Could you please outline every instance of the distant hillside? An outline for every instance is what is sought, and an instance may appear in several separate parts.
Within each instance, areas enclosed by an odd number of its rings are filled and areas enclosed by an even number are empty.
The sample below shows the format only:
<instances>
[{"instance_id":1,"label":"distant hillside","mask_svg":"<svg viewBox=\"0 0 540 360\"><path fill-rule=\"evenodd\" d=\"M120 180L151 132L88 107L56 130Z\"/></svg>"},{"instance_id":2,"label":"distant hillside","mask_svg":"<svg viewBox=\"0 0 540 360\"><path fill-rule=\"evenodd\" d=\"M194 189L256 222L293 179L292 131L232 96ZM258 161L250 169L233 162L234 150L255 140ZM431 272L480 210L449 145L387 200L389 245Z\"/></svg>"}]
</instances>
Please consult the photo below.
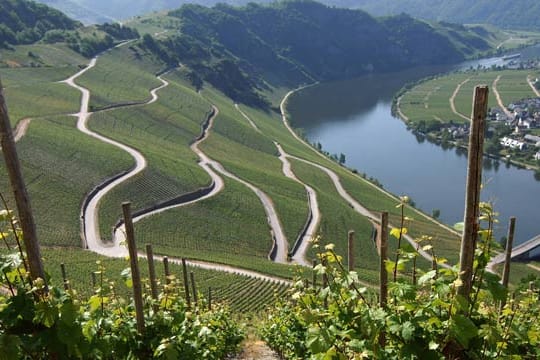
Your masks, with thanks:
<instances>
[{"instance_id":1,"label":"distant hillside","mask_svg":"<svg viewBox=\"0 0 540 360\"><path fill-rule=\"evenodd\" d=\"M88 7L88 5L92 6L94 4L86 4L73 0L36 0L39 2L45 4L49 6L57 9L61 11L71 18L76 19L86 25L100 23L115 21L116 19L112 16L107 15L96 12L92 7Z\"/></svg>"},{"instance_id":2,"label":"distant hillside","mask_svg":"<svg viewBox=\"0 0 540 360\"><path fill-rule=\"evenodd\" d=\"M339 6L349 6L362 9L376 15L392 15L404 12L416 17L441 21L447 21L461 23L487 23L503 28L540 30L540 0L453 0L377 0L329 0L327 1Z\"/></svg>"},{"instance_id":3,"label":"distant hillside","mask_svg":"<svg viewBox=\"0 0 540 360\"><path fill-rule=\"evenodd\" d=\"M31 44L38 42L49 44L64 43L72 49L85 56L90 57L113 46L120 41L139 37L138 32L126 26L122 26L116 23L112 24L106 23L89 27L85 27L79 22L71 19L59 11L46 5L26 0L3 0L0 4L0 48L9 48L14 45Z\"/></svg>"},{"instance_id":4,"label":"distant hillside","mask_svg":"<svg viewBox=\"0 0 540 360\"><path fill-rule=\"evenodd\" d=\"M73 30L81 25L79 22L72 20L59 11L44 5L33 2L20 0L2 0L0 3L0 47L9 44L13 45L20 44L29 44L37 41L43 38L48 31L53 30Z\"/></svg>"},{"instance_id":5,"label":"distant hillside","mask_svg":"<svg viewBox=\"0 0 540 360\"><path fill-rule=\"evenodd\" d=\"M172 65L182 62L194 70L191 75L195 83L201 83L201 78L210 82L227 93L232 99L246 101L246 94L251 94L246 102L257 103L256 89L266 86L266 81L274 85L294 86L300 83L347 78L373 72L393 71L418 65L444 64L457 62L476 52L489 49L489 45L475 32L460 26L447 27L441 24L435 27L405 15L377 20L364 11L334 8L310 1L289 1L267 5L250 4L244 7L235 7L222 4L209 8L198 5L185 5L167 15L179 18L180 27L175 35L170 34L166 40L154 40L149 35L145 36L144 46Z\"/></svg>"},{"instance_id":6,"label":"distant hillside","mask_svg":"<svg viewBox=\"0 0 540 360\"><path fill-rule=\"evenodd\" d=\"M364 10L375 16L396 15L403 12L420 18L461 23L486 23L505 28L540 30L540 2L536 0L421 0L319 0L324 4L334 6ZM39 2L46 3L85 23L100 23L114 19L121 20L155 11L175 9L184 4L193 3L208 6L212 6L218 3L224 3L232 5L245 5L250 2L263 3L271 3L271 0L120 0L38 0Z\"/></svg>"}]
</instances>

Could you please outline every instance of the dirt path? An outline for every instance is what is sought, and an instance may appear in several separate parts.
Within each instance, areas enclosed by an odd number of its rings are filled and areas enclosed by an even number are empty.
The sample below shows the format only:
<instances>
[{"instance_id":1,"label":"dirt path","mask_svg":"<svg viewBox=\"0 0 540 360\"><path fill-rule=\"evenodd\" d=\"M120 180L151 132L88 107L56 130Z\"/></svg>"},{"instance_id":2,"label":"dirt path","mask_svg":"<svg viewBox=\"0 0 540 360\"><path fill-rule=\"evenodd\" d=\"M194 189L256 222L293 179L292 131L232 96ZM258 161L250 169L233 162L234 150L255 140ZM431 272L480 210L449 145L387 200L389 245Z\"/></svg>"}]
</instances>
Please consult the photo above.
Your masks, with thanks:
<instances>
[{"instance_id":1,"label":"dirt path","mask_svg":"<svg viewBox=\"0 0 540 360\"><path fill-rule=\"evenodd\" d=\"M492 89L495 96L498 104L499 106L504 112L509 119L513 119L514 115L509 111L508 110L504 104L499 93L497 89L497 85L502 75L498 75L494 80L492 84Z\"/></svg>"},{"instance_id":2,"label":"dirt path","mask_svg":"<svg viewBox=\"0 0 540 360\"><path fill-rule=\"evenodd\" d=\"M124 248L117 243L110 244L106 244L102 242L99 230L98 207L99 202L107 193L120 184L139 173L147 166L146 160L141 153L134 149L125 145L94 132L88 129L87 124L88 120L92 113L88 111L90 95L89 90L76 84L75 80L80 76L95 66L98 58L95 56L87 67L64 81L68 85L77 89L82 93L80 112L74 116L78 116L77 127L81 132L106 143L110 144L127 152L135 159L135 166L130 171L111 182L96 192L82 211L83 234L87 248L102 255L119 257L124 255Z\"/></svg>"},{"instance_id":3,"label":"dirt path","mask_svg":"<svg viewBox=\"0 0 540 360\"><path fill-rule=\"evenodd\" d=\"M455 106L455 99L460 90L463 85L470 81L470 78L468 78L463 81L457 85L452 95L449 99L450 106L453 113L465 120L469 122L470 118L459 112L457 110Z\"/></svg>"},{"instance_id":4,"label":"dirt path","mask_svg":"<svg viewBox=\"0 0 540 360\"><path fill-rule=\"evenodd\" d=\"M17 142L23 137L26 135L29 126L32 119L33 118L25 118L18 122L13 132L14 141Z\"/></svg>"},{"instance_id":5,"label":"dirt path","mask_svg":"<svg viewBox=\"0 0 540 360\"><path fill-rule=\"evenodd\" d=\"M396 109L399 116L400 117L406 122L410 121L409 120L409 118L402 112L401 108L401 104L402 96L399 96L396 102Z\"/></svg>"},{"instance_id":6,"label":"dirt path","mask_svg":"<svg viewBox=\"0 0 540 360\"><path fill-rule=\"evenodd\" d=\"M236 109L249 123L257 132L261 133L261 131L248 115L243 112L240 108L238 104L234 103L236 104L234 105Z\"/></svg>"},{"instance_id":7,"label":"dirt path","mask_svg":"<svg viewBox=\"0 0 540 360\"><path fill-rule=\"evenodd\" d=\"M321 216L318 204L316 191L311 187L301 181L297 178L292 170L290 162L288 160L289 155L283 149L276 141L275 144L279 152L279 158L282 162L283 165L282 170L285 176L301 184L307 190L309 214L305 230L296 241L292 255L292 260L304 266L312 266L306 259L306 253L310 246L310 240L314 239L320 222Z\"/></svg>"},{"instance_id":8,"label":"dirt path","mask_svg":"<svg viewBox=\"0 0 540 360\"><path fill-rule=\"evenodd\" d=\"M527 82L532 90L538 98L539 96L540 98L540 91L535 87L533 81L532 83L532 79L529 74L527 77Z\"/></svg>"}]
</instances>

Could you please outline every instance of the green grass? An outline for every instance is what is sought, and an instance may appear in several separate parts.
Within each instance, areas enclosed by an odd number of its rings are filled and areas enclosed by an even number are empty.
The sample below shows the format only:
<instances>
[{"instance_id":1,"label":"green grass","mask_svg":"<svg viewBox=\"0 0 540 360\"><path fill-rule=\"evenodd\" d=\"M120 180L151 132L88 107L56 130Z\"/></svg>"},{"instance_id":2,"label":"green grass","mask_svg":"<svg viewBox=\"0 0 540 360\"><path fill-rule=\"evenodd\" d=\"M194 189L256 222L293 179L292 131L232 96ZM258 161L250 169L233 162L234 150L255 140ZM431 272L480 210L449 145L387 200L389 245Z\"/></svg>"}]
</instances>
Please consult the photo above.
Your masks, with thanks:
<instances>
[{"instance_id":1,"label":"green grass","mask_svg":"<svg viewBox=\"0 0 540 360\"><path fill-rule=\"evenodd\" d=\"M80 93L76 90L71 88L67 85L58 83L58 82L67 78L78 71L78 67L70 66L58 68L22 68L2 69L0 72L2 83L5 89L6 101L9 109L10 119L13 126L21 119L29 117L39 117L62 114L69 114L78 112L80 101Z\"/></svg>"},{"instance_id":2,"label":"green grass","mask_svg":"<svg viewBox=\"0 0 540 360\"><path fill-rule=\"evenodd\" d=\"M43 66L48 67L52 66L57 67L85 65L89 61L79 54L70 49L64 44L33 44L31 45L22 45L14 46L13 49L0 49L0 68L5 67L18 67Z\"/></svg>"},{"instance_id":3,"label":"green grass","mask_svg":"<svg viewBox=\"0 0 540 360\"><path fill-rule=\"evenodd\" d=\"M115 48L100 56L95 67L80 77L77 82L91 91L90 108L94 110L116 104L121 104L133 102L143 102L151 99L149 91L162 83L153 75L162 69L161 65L155 63L139 49L135 53L134 47L129 44L119 48Z\"/></svg>"},{"instance_id":4,"label":"green grass","mask_svg":"<svg viewBox=\"0 0 540 360\"><path fill-rule=\"evenodd\" d=\"M530 70L525 70L523 71L505 71L501 73L501 77L498 83L497 88L504 104L507 105L511 102L525 98L537 97L528 84L526 77L534 72Z\"/></svg>"},{"instance_id":5,"label":"green grass","mask_svg":"<svg viewBox=\"0 0 540 360\"><path fill-rule=\"evenodd\" d=\"M34 120L30 125L27 135L18 143L18 151L23 171L24 179L27 185L36 220L39 239L43 244L59 246L79 246L81 242L80 235L80 212L84 195L104 179L133 165L129 155L111 146L82 134L75 127L76 119L71 117L55 117L44 119ZM8 188L6 170L2 161L0 169L0 191L10 194ZM9 207L14 208L13 204Z\"/></svg>"}]
</instances>

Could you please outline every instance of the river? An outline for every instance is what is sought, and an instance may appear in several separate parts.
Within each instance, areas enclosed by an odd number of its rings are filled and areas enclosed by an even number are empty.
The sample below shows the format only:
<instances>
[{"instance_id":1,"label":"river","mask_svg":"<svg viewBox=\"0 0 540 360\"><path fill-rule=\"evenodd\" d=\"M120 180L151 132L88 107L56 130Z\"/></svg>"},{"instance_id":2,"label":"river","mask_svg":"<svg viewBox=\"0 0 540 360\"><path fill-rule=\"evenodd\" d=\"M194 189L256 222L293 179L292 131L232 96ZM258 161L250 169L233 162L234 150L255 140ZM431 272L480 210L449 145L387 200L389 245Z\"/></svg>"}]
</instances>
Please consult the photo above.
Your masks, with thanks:
<instances>
[{"instance_id":1,"label":"river","mask_svg":"<svg viewBox=\"0 0 540 360\"><path fill-rule=\"evenodd\" d=\"M300 128L311 142L322 144L323 149L331 154L345 154L346 165L377 179L388 190L397 195L408 195L413 199L417 207L430 214L435 209L440 210L440 220L451 225L463 220L467 158L465 153L454 148L448 149L417 138L414 134L407 130L404 123L391 115L391 103L393 95L407 82L446 70L440 67L409 70L391 74L375 75L344 81L321 84L307 88L292 96L288 104L293 126ZM490 200L499 214L499 224L496 230L497 240L505 235L509 216L517 216L515 244L526 241L540 233L540 182L534 179L533 172L486 159L483 171L483 180L485 184L482 195L483 201ZM475 67L479 64L489 66L504 62L500 57L466 62L455 66L461 68Z\"/></svg>"}]
</instances>

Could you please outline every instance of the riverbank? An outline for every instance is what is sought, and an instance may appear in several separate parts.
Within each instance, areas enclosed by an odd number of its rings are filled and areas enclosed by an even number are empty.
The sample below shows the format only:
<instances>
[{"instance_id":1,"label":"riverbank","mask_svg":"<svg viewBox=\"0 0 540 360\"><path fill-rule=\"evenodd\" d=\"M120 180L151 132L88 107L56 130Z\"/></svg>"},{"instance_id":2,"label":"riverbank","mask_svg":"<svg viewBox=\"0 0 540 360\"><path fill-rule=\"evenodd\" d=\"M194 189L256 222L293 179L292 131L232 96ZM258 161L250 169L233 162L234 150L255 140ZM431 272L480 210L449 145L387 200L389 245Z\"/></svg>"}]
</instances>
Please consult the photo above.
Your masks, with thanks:
<instances>
[{"instance_id":1,"label":"riverbank","mask_svg":"<svg viewBox=\"0 0 540 360\"><path fill-rule=\"evenodd\" d=\"M534 159L534 144L530 144L530 151L510 151L499 145L501 137L509 135L514 127L506 124L504 119L512 119L513 115L506 108L497 85L501 79L501 71L483 71L480 75L476 72L467 72L462 74L450 73L436 77L431 76L405 85L392 99L392 115L402 120L415 135L424 137L436 144L445 147L459 147L467 149L468 119L465 115L471 109L472 99L468 94L477 82L472 79L490 80L494 97L490 102L493 113L490 113L488 138L487 136L484 156L523 169L535 171L535 178L540 178L540 165ZM530 79L530 72L514 72L504 71L507 81L504 85L506 98L515 93L522 97L528 96L533 97L537 95L531 91L529 81L526 82L527 86L521 86L522 78ZM421 108L416 99L422 97L428 89L435 89L439 92L430 99L431 93L424 97L425 103ZM408 98L407 102L409 110L415 113L410 113L403 109L404 98ZM490 147L497 149L498 153L489 152ZM504 118L498 119L499 111ZM462 88L466 83L467 88L464 92ZM496 106L503 108L497 111ZM442 100L447 97L447 101Z\"/></svg>"}]
</instances>

